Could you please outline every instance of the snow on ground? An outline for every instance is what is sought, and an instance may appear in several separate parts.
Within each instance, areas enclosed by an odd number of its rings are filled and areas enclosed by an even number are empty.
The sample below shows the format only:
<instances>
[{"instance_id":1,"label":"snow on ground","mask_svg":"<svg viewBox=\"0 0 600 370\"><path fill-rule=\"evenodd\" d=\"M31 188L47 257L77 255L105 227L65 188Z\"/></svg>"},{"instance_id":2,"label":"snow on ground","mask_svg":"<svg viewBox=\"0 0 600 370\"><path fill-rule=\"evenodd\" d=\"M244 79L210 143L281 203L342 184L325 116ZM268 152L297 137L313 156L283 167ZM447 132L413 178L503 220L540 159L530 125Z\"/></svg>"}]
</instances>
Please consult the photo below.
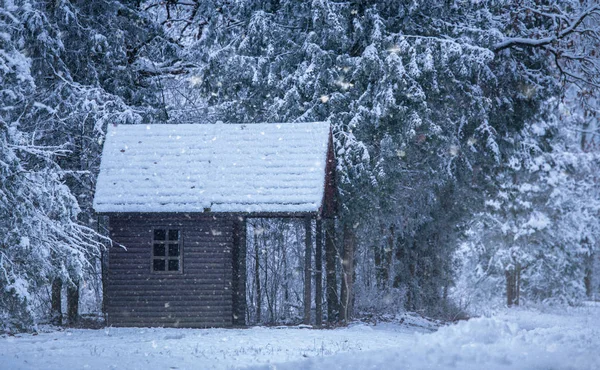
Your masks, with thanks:
<instances>
[{"instance_id":1,"label":"snow on ground","mask_svg":"<svg viewBox=\"0 0 600 370\"><path fill-rule=\"evenodd\" d=\"M334 330L317 330L294 328L206 329L110 328L99 330L70 329L34 335L0 336L0 369L196 369L213 368L220 369L250 367L269 369L425 369L496 369L593 370L600 369L600 305L588 305L583 307L552 311L512 310L503 311L490 318L477 318L444 327L434 333L419 326L394 323L381 323L377 325L358 324ZM411 324L419 324L418 320L412 320Z\"/></svg>"},{"instance_id":2,"label":"snow on ground","mask_svg":"<svg viewBox=\"0 0 600 370\"><path fill-rule=\"evenodd\" d=\"M329 370L353 368L360 369L427 369L496 370L600 370L600 305L589 305L583 307L567 309L563 308L561 312L523 310L515 309L502 312L490 318L477 318L444 327L433 333L425 334L415 334L408 345L401 341L397 348L308 359L306 361L279 365L276 369L325 369Z\"/></svg>"}]
</instances>

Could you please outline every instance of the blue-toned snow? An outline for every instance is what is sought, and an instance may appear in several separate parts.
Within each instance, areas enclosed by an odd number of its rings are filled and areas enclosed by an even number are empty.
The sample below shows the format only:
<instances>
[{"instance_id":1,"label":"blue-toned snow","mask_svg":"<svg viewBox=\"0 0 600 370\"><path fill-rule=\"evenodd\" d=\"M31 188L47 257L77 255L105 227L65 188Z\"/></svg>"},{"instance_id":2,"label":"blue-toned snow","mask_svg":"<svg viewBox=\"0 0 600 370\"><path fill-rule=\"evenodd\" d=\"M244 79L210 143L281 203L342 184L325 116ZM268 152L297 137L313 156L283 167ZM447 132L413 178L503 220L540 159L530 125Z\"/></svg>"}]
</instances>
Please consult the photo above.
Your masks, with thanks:
<instances>
[{"instance_id":1,"label":"blue-toned snow","mask_svg":"<svg viewBox=\"0 0 600 370\"><path fill-rule=\"evenodd\" d=\"M412 326L386 323L377 325L355 324L348 328L328 330L260 328L240 329L210 329L110 328L99 330L76 330L54 331L37 335L24 334L0 337L0 369L223 369L252 367L266 369L393 369L536 370L596 370L600 368L600 305L590 304L579 308L547 309L543 312L521 309L507 310L487 318L476 318L443 327L434 332L421 328L418 321Z\"/></svg>"}]
</instances>

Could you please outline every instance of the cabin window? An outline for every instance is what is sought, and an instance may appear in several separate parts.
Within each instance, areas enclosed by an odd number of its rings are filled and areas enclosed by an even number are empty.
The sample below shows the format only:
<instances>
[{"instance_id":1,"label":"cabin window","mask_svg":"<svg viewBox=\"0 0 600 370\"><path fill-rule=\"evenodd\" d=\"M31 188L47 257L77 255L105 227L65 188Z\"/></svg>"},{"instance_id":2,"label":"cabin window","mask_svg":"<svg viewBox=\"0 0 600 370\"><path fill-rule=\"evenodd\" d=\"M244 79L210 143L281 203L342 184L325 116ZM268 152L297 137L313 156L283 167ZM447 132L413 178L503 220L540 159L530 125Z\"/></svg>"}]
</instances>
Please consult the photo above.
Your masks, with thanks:
<instances>
[{"instance_id":1,"label":"cabin window","mask_svg":"<svg viewBox=\"0 0 600 370\"><path fill-rule=\"evenodd\" d=\"M153 230L152 264L152 272L179 272L182 270L181 233L179 229L158 228Z\"/></svg>"}]
</instances>

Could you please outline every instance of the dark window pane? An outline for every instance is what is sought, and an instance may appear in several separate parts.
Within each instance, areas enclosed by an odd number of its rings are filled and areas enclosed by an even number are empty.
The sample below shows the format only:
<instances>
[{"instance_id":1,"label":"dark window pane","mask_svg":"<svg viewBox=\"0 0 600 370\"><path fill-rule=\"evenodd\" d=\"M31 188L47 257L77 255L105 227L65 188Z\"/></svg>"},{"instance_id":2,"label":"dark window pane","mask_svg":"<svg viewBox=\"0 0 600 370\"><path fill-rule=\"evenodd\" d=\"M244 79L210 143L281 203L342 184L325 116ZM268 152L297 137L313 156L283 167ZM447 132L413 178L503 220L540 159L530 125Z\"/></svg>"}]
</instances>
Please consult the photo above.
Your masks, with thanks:
<instances>
[{"instance_id":1,"label":"dark window pane","mask_svg":"<svg viewBox=\"0 0 600 370\"><path fill-rule=\"evenodd\" d=\"M154 240L165 240L166 238L166 230L162 229L155 229L154 232Z\"/></svg>"},{"instance_id":2,"label":"dark window pane","mask_svg":"<svg viewBox=\"0 0 600 370\"><path fill-rule=\"evenodd\" d=\"M154 247L153 252L154 256L165 256L165 245L163 244L154 244Z\"/></svg>"},{"instance_id":3,"label":"dark window pane","mask_svg":"<svg viewBox=\"0 0 600 370\"><path fill-rule=\"evenodd\" d=\"M169 230L168 237L169 235L169 240L174 241L179 239L179 230Z\"/></svg>"},{"instance_id":4,"label":"dark window pane","mask_svg":"<svg viewBox=\"0 0 600 370\"><path fill-rule=\"evenodd\" d=\"M154 259L153 264L153 270L156 271L165 271L166 261L162 259Z\"/></svg>"},{"instance_id":5,"label":"dark window pane","mask_svg":"<svg viewBox=\"0 0 600 370\"><path fill-rule=\"evenodd\" d=\"M169 250L168 248L169 256L172 257L178 257L179 255L179 245L177 244L169 244Z\"/></svg>"},{"instance_id":6,"label":"dark window pane","mask_svg":"<svg viewBox=\"0 0 600 370\"><path fill-rule=\"evenodd\" d=\"M171 271L178 271L179 269L179 260L174 260L172 259L168 261L168 270Z\"/></svg>"}]
</instances>

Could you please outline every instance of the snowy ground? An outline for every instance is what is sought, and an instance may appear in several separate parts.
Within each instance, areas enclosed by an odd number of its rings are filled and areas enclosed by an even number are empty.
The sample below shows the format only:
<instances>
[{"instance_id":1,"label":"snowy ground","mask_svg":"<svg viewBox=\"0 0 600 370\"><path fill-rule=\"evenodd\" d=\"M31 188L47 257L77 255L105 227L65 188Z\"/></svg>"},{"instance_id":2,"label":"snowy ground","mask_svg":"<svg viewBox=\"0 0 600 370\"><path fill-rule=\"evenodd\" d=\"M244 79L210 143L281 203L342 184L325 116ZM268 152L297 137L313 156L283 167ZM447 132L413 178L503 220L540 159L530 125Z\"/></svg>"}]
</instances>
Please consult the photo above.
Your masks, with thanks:
<instances>
[{"instance_id":1,"label":"snowy ground","mask_svg":"<svg viewBox=\"0 0 600 370\"><path fill-rule=\"evenodd\" d=\"M292 328L209 329L205 330L185 329L145 329L109 328L101 330L66 330L32 335L0 336L0 369L187 369L256 367L267 369L345 369L349 368L396 369L487 369L600 370L600 305L589 305L579 308L540 312L531 310L513 310L502 312L490 318L479 318L444 327L434 332L408 323L420 325L426 323L407 317L403 324L354 325L348 328L329 330L316 330Z\"/></svg>"}]
</instances>

